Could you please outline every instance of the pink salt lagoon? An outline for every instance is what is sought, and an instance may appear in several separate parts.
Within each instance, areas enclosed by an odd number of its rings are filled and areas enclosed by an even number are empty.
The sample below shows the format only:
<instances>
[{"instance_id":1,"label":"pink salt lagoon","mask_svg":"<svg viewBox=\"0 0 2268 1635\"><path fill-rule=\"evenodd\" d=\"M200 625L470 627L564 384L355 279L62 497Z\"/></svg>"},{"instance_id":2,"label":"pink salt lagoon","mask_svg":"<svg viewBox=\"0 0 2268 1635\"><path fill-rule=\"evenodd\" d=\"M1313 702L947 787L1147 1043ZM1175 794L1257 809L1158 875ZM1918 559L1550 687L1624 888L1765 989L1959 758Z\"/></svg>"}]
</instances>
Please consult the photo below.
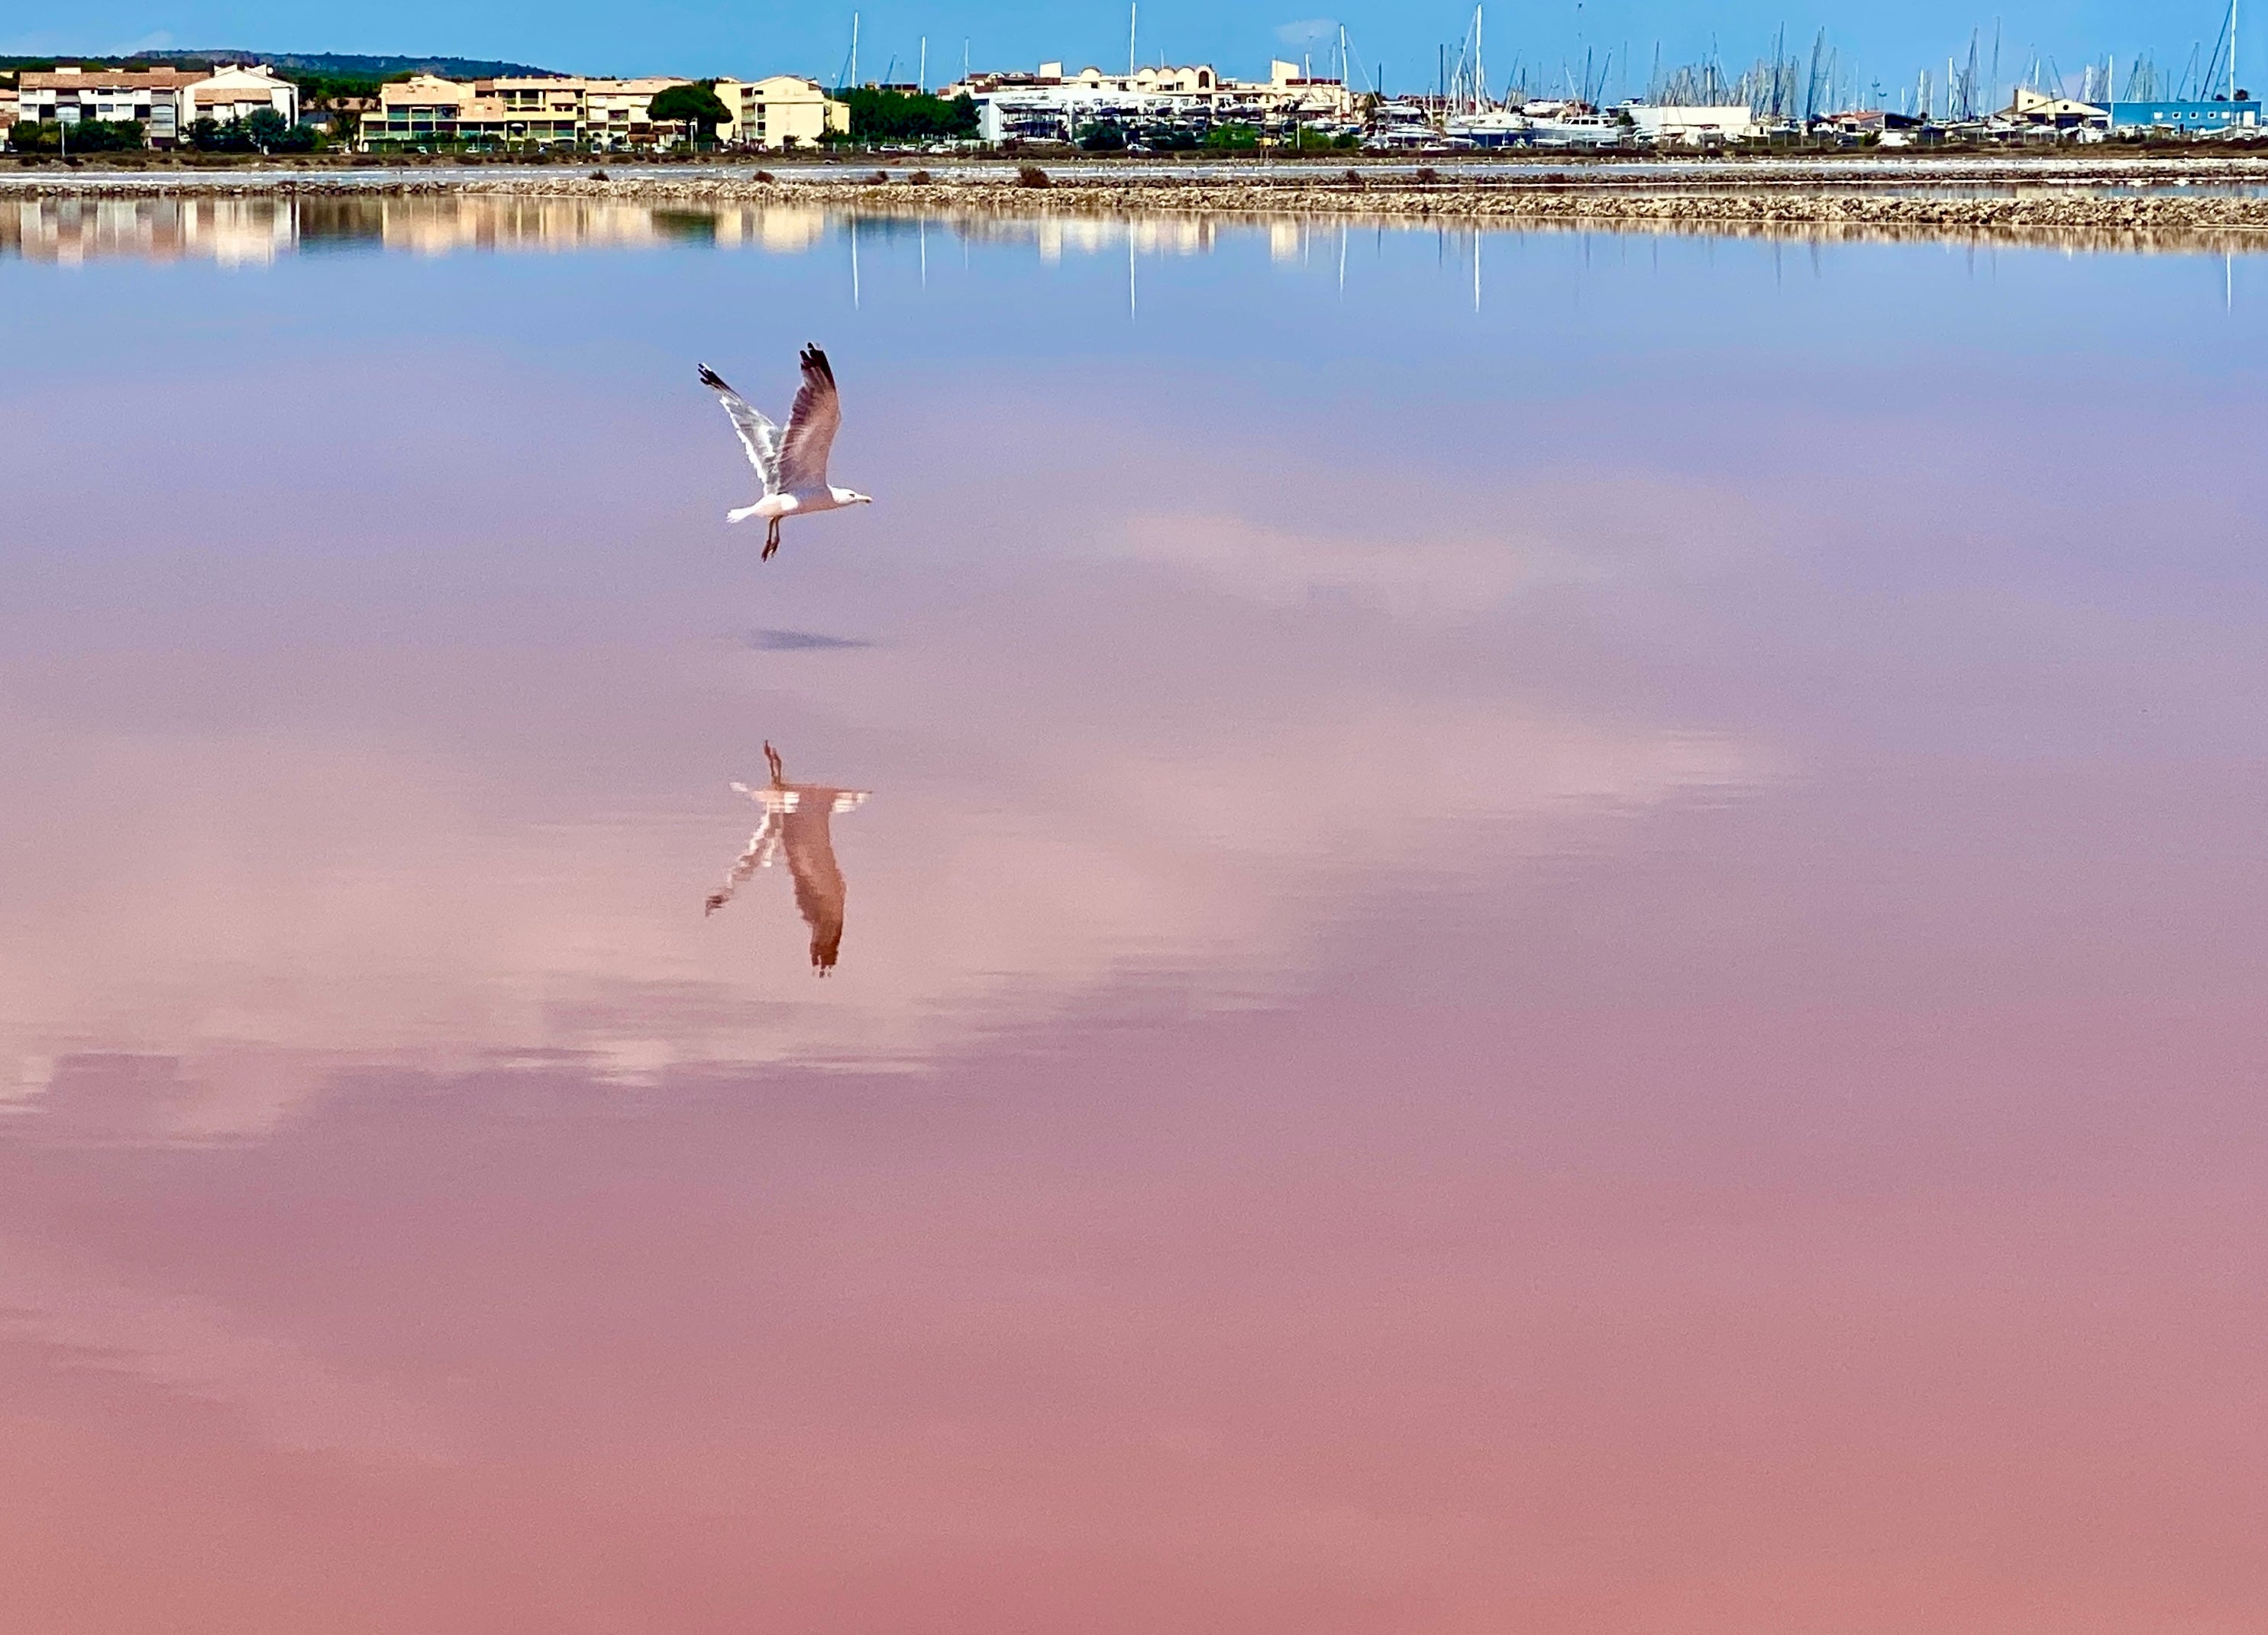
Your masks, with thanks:
<instances>
[{"instance_id":1,"label":"pink salt lagoon","mask_svg":"<svg viewBox=\"0 0 2268 1635\"><path fill-rule=\"evenodd\" d=\"M391 1635L779 1630L1384 1632L2236 1631L2268 1626L2268 1102L2267 578L2258 547L2268 283L2243 261L1926 246L1248 228L858 226L828 219L447 207L178 217L144 202L10 218L0 461L0 1572L11 1631ZM692 365L783 402L801 341L827 345L847 402L838 457L883 503L805 527L769 565L721 518L747 475Z\"/></svg>"}]
</instances>

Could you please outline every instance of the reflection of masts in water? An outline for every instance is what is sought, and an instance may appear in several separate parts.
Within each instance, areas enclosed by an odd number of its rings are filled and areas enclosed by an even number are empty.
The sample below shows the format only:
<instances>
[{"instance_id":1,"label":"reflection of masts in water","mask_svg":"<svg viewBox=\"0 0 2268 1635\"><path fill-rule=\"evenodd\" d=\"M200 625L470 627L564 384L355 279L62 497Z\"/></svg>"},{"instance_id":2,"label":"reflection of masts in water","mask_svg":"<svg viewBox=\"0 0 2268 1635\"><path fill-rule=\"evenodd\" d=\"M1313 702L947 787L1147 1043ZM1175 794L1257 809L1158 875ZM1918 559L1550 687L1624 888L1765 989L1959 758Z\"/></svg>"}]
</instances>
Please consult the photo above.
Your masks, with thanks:
<instances>
[{"instance_id":1,"label":"reflection of masts in water","mask_svg":"<svg viewBox=\"0 0 2268 1635\"><path fill-rule=\"evenodd\" d=\"M832 815L854 810L870 792L785 782L782 760L769 741L763 746L770 773L769 784L756 789L736 782L731 786L763 809L762 823L727 875L724 885L707 898L704 913L711 915L731 901L741 885L760 868L770 866L784 851L792 880L798 909L811 932L811 961L817 974L828 975L836 962L843 931L846 887L833 851L830 824Z\"/></svg>"}]
</instances>

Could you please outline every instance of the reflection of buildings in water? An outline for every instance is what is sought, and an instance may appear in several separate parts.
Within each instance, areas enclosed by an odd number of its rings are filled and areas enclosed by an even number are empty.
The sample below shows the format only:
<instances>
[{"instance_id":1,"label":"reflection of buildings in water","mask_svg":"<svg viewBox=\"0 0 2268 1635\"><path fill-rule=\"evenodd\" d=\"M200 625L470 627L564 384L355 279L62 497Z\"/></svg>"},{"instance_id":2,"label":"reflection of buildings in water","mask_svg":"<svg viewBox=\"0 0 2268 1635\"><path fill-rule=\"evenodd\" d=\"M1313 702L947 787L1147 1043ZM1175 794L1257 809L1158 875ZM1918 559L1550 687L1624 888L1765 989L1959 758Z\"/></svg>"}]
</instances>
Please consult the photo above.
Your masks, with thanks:
<instances>
[{"instance_id":1,"label":"reflection of buildings in water","mask_svg":"<svg viewBox=\"0 0 2268 1635\"><path fill-rule=\"evenodd\" d=\"M723 247L752 244L769 253L799 254L814 248L825 236L829 218L827 211L815 206L791 205L722 210L718 216L715 242Z\"/></svg>"},{"instance_id":2,"label":"reflection of buildings in water","mask_svg":"<svg viewBox=\"0 0 2268 1635\"><path fill-rule=\"evenodd\" d=\"M1044 217L1023 225L1022 236L1035 238L1042 260L1050 264L1060 261L1064 254L1097 254L1123 248L1130 242L1135 251L1151 254L1193 255L1208 253L1213 247L1216 225L1211 219L1190 216L1126 218L1098 217ZM985 224L991 231L972 236L996 237L1000 224Z\"/></svg>"},{"instance_id":3,"label":"reflection of buildings in water","mask_svg":"<svg viewBox=\"0 0 2268 1635\"><path fill-rule=\"evenodd\" d=\"M67 264L114 257L165 261L203 257L224 265L265 264L303 243L370 241L415 254L657 247L685 242L792 255L814 250L834 232L858 230L880 239L948 233L971 244L1029 244L1051 265L1068 254L1192 256L1211 253L1222 231L1265 233L1271 261L1294 264L1306 257L1318 232L1344 238L1347 225L1280 217L1263 222L1199 216L1008 217L946 212L924 217L804 202L658 203L512 195L399 196L372 191L238 198L155 194L145 197L0 199L0 255ZM1494 233L1609 232L1818 243L1925 240L1967 245L2029 244L2070 250L2229 252L2241 228L2125 228L1663 218L1598 215L1581 217L1524 217L1454 224L1416 218L1393 224L1406 231L1454 232L1460 242Z\"/></svg>"},{"instance_id":4,"label":"reflection of buildings in water","mask_svg":"<svg viewBox=\"0 0 2268 1635\"><path fill-rule=\"evenodd\" d=\"M527 249L571 249L586 246L642 247L675 237L651 207L567 198L387 198L380 202L379 236L386 247L424 254L445 254L461 250Z\"/></svg>"},{"instance_id":5,"label":"reflection of buildings in water","mask_svg":"<svg viewBox=\"0 0 2268 1635\"><path fill-rule=\"evenodd\" d=\"M227 265L269 262L302 242L366 241L421 255L506 249L563 250L593 247L642 247L694 241L784 254L807 252L825 237L833 216L814 205L672 208L571 198L311 195L307 197L46 199L0 203L0 256L72 264L105 256L166 261L201 256Z\"/></svg>"},{"instance_id":6,"label":"reflection of buildings in water","mask_svg":"<svg viewBox=\"0 0 2268 1635\"><path fill-rule=\"evenodd\" d=\"M289 199L165 197L146 199L41 199L0 204L0 255L70 264L114 256L163 261L199 256L226 265L266 263L298 241L296 202Z\"/></svg>"},{"instance_id":7,"label":"reflection of buildings in water","mask_svg":"<svg viewBox=\"0 0 2268 1635\"><path fill-rule=\"evenodd\" d=\"M675 242L694 242L733 248L753 244L767 251L792 253L808 248L823 232L824 213L807 209L673 207L570 198L446 197L378 200L377 234L387 247L423 254L445 254L461 250L535 249L559 250L589 247L647 247Z\"/></svg>"},{"instance_id":8,"label":"reflection of buildings in water","mask_svg":"<svg viewBox=\"0 0 2268 1635\"><path fill-rule=\"evenodd\" d=\"M857 808L870 792L785 782L782 760L769 741L764 746L770 782L760 789L736 783L731 787L747 796L764 811L762 825L729 872L724 885L707 898L704 912L712 914L732 900L738 889L757 869L769 866L784 851L792 880L798 908L811 932L811 959L814 970L824 976L835 966L843 931L846 887L831 845L831 816Z\"/></svg>"},{"instance_id":9,"label":"reflection of buildings in water","mask_svg":"<svg viewBox=\"0 0 2268 1635\"><path fill-rule=\"evenodd\" d=\"M675 242L695 242L729 247L754 246L772 253L798 253L811 248L825 233L827 212L809 206L663 206L570 198L469 196L377 200L377 234L387 247L434 255L461 250L644 247Z\"/></svg>"}]
</instances>

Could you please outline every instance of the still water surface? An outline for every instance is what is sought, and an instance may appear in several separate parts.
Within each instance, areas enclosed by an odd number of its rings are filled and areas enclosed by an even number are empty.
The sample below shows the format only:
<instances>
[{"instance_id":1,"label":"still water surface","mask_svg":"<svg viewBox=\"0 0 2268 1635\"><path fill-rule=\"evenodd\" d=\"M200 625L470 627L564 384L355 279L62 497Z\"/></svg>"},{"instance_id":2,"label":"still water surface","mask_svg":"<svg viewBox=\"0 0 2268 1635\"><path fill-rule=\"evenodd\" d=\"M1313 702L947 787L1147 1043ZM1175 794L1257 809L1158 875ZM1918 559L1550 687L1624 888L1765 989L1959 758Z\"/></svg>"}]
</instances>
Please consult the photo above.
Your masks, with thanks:
<instances>
[{"instance_id":1,"label":"still water surface","mask_svg":"<svg viewBox=\"0 0 2268 1635\"><path fill-rule=\"evenodd\" d=\"M826 219L430 206L328 235L288 211L136 203L81 233L52 203L9 216L0 272L0 1579L24 1631L2228 1631L2268 1629L2268 1118L2267 578L2259 548L2268 278L2214 256L1183 224L987 229ZM828 347L847 401L835 475L880 503L800 525L760 568L747 468L693 368L706 360L777 413L803 340Z\"/></svg>"}]
</instances>

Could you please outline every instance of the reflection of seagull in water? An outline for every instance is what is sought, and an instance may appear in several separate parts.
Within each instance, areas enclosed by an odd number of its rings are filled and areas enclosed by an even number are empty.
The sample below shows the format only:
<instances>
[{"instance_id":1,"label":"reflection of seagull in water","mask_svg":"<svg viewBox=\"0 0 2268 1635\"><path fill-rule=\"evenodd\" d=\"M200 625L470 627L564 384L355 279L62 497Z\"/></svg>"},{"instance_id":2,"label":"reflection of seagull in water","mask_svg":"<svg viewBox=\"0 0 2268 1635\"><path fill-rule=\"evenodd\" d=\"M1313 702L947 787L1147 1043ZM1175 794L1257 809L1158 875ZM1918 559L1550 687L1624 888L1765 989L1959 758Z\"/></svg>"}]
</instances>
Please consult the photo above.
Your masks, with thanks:
<instances>
[{"instance_id":1,"label":"reflection of seagull in water","mask_svg":"<svg viewBox=\"0 0 2268 1635\"><path fill-rule=\"evenodd\" d=\"M826 468L842 415L836 382L825 353L807 343L799 355L803 380L793 404L784 434L765 416L741 398L705 364L699 367L699 379L718 394L762 483L763 494L755 504L727 512L733 524L760 516L769 523L762 558L769 560L779 548L781 521L788 516L821 512L873 502L869 496L829 485Z\"/></svg>"},{"instance_id":2,"label":"reflection of seagull in water","mask_svg":"<svg viewBox=\"0 0 2268 1635\"><path fill-rule=\"evenodd\" d=\"M732 900L738 888L759 868L770 866L784 847L793 881L798 908L811 931L811 962L819 975L828 975L836 963L843 931L846 887L833 852L830 816L853 810L865 800L869 792L786 783L780 756L768 741L763 748L771 778L767 786L754 789L735 781L731 787L763 808L763 822L730 872L723 887L707 898L705 912L711 914Z\"/></svg>"}]
</instances>

